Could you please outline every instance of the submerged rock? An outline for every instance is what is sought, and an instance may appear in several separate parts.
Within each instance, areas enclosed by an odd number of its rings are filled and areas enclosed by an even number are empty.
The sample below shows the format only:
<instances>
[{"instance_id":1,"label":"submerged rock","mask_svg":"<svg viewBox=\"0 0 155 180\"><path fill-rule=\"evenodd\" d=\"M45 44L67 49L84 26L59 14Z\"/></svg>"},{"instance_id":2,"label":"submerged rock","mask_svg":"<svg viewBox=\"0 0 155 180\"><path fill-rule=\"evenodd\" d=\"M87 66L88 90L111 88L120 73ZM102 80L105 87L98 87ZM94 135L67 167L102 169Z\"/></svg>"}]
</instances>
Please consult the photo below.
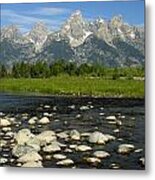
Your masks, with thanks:
<instances>
[{"instance_id":1,"label":"submerged rock","mask_svg":"<svg viewBox=\"0 0 155 180\"><path fill-rule=\"evenodd\" d=\"M135 149L134 145L130 144L123 144L119 145L118 149L118 153L123 154L129 154L131 152Z\"/></svg>"}]
</instances>

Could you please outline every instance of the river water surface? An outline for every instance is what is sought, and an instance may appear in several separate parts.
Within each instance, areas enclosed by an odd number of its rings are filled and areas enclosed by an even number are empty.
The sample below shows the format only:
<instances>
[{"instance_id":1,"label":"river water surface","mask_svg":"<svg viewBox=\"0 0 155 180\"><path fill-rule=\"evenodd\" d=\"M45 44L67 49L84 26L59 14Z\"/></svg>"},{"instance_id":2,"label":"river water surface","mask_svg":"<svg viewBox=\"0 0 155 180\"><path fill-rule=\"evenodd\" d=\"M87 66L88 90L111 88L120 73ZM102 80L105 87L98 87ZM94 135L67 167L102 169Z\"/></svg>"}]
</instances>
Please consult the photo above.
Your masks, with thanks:
<instances>
[{"instance_id":1,"label":"river water surface","mask_svg":"<svg viewBox=\"0 0 155 180\"><path fill-rule=\"evenodd\" d=\"M28 96L16 95L4 94L0 93L0 113L6 115L10 117L15 117L17 122L21 122L19 126L11 128L16 132L23 128L29 128L35 135L45 130L53 130L57 133L62 132L68 130L76 129L81 133L98 131L115 136L117 140L111 141L105 145L91 145L93 152L78 152L74 151L74 149L72 153L66 153L62 151L61 153L66 155L74 161L74 168L89 168L110 169L114 167L121 169L144 169L145 167L140 164L139 159L145 156L145 118L144 99L118 98L107 98L77 97L61 97L53 96L49 97L45 96ZM109 152L111 156L108 158L102 160L101 163L95 166L87 163L83 161L83 157L88 156L96 150L103 150ZM34 116L41 117L45 114L43 113L52 113L52 119L49 124L41 127L36 126L32 128L27 122L27 120L23 119L22 120L23 114L27 114L27 118L29 119ZM135 151L127 155L122 155L117 152L118 146L121 144L133 144L135 147ZM116 116L122 123L122 125L113 124L109 123L106 119L107 116ZM43 167L58 167L55 160L50 160L43 159ZM1 149L2 156L12 159L12 155L11 150ZM81 144L81 141L71 141L66 145L73 144ZM4 166L16 166L16 163L11 163L13 162L9 161ZM83 140L82 144L90 145L87 141ZM81 108L82 106L89 107L83 110ZM43 157L47 155L42 154ZM117 129L119 131L114 131Z\"/></svg>"}]
</instances>

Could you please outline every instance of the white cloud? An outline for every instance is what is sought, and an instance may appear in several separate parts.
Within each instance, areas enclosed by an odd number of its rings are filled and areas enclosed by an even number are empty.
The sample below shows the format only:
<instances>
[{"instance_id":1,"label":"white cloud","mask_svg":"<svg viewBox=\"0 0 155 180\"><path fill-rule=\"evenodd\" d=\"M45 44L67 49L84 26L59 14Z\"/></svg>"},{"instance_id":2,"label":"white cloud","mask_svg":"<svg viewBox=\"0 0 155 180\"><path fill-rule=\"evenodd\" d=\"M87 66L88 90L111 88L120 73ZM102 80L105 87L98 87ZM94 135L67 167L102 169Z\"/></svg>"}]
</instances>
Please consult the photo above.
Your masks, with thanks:
<instances>
[{"instance_id":1,"label":"white cloud","mask_svg":"<svg viewBox=\"0 0 155 180\"><path fill-rule=\"evenodd\" d=\"M30 12L25 12L30 14L33 15L38 15L47 16L62 15L69 13L71 11L69 9L63 8L49 7L51 8L46 7L42 8L39 8L34 10Z\"/></svg>"},{"instance_id":2,"label":"white cloud","mask_svg":"<svg viewBox=\"0 0 155 180\"><path fill-rule=\"evenodd\" d=\"M6 9L8 10L2 10L1 13L1 19L3 22L7 22L6 21L10 24L14 24L24 27L20 29L22 30L23 28L27 29L28 26L30 26L39 21L41 21L45 23L47 25L52 29L56 29L63 23L63 19L59 17L59 18L52 19L46 17L46 18L43 16L52 15L50 16L67 12L67 10L58 8L43 8L41 9L37 9L32 12L33 13L25 12L16 12L12 10Z\"/></svg>"}]
</instances>

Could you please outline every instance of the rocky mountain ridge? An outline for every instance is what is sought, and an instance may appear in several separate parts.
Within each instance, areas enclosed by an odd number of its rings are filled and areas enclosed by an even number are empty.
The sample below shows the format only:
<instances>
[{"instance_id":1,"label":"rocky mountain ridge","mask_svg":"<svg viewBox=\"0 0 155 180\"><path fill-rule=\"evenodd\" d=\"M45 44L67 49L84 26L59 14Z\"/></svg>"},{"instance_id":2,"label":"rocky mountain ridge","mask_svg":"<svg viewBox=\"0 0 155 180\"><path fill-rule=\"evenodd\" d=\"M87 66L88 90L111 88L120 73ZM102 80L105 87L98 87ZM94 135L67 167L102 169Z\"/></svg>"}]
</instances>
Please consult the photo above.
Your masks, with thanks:
<instances>
[{"instance_id":1,"label":"rocky mountain ridge","mask_svg":"<svg viewBox=\"0 0 155 180\"><path fill-rule=\"evenodd\" d=\"M67 20L58 31L52 32L49 31L45 24L41 22L37 22L30 31L26 34L22 34L19 29L16 25L12 25L5 27L1 28L0 51L0 63L3 63L7 65L11 65L15 62L22 61L32 63L39 60L43 60L50 63L58 59L63 59L67 61L79 63L99 63L106 66L113 67L132 66L143 65L145 56L144 53L144 27L130 25L124 22L122 16L118 15L109 20L106 20L102 18L99 18L92 22L88 21L83 17L81 12L77 9Z\"/></svg>"}]
</instances>

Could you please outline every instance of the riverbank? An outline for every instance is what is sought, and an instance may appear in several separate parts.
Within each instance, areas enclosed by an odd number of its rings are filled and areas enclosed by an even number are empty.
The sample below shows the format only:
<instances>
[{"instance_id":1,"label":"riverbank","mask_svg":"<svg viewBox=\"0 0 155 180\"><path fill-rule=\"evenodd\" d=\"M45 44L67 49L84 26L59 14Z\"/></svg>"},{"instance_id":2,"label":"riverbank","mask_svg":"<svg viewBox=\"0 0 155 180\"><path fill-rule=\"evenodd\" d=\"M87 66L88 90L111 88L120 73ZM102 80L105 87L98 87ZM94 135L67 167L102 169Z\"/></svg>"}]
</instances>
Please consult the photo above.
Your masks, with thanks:
<instances>
[{"instance_id":1,"label":"riverbank","mask_svg":"<svg viewBox=\"0 0 155 180\"><path fill-rule=\"evenodd\" d=\"M144 96L144 81L136 80L119 79L115 80L101 78L93 77L83 77L57 76L59 77L54 77L46 79L35 79L21 78L17 79L9 78L0 79L0 92L15 93L20 93L25 94L23 93L37 94L42 95L40 94L51 95L75 96L87 96L108 97L126 97L143 98Z\"/></svg>"}]
</instances>

